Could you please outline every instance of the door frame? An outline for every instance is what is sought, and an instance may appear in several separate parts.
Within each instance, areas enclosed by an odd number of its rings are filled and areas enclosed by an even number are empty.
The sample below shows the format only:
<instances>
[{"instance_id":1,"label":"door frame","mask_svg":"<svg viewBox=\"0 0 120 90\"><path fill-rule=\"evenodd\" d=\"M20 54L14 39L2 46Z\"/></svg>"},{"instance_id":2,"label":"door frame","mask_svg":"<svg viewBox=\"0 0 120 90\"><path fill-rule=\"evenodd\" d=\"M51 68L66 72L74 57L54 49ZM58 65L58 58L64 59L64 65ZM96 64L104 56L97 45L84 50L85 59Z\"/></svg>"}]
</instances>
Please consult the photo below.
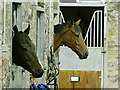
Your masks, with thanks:
<instances>
[{"instance_id":1,"label":"door frame","mask_svg":"<svg viewBox=\"0 0 120 90\"><path fill-rule=\"evenodd\" d=\"M106 83L106 79L107 77L106 77L106 69L105 69L105 66L106 66L106 29L107 29L107 5L106 4L94 3L94 2L93 3L87 3L87 4L86 3L60 3L59 5L60 5L60 7L103 7L104 8L104 25L103 26L104 27L104 46L103 49L101 53L102 53L102 67L103 67L102 71L101 71L102 73L101 73L101 77L103 77L101 78L101 88L105 88L106 85L105 84ZM103 53L102 52L103 52Z\"/></svg>"}]
</instances>

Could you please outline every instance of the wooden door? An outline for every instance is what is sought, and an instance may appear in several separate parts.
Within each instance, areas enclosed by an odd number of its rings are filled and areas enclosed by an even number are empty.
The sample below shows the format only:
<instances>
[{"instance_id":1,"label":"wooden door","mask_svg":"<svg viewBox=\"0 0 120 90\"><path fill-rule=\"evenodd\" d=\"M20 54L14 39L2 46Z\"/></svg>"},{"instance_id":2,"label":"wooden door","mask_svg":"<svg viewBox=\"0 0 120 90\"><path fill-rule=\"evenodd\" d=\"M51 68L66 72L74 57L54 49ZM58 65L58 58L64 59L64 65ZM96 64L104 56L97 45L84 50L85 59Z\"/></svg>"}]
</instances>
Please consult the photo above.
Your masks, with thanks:
<instances>
[{"instance_id":1,"label":"wooden door","mask_svg":"<svg viewBox=\"0 0 120 90\"><path fill-rule=\"evenodd\" d=\"M101 71L80 71L66 70L60 70L59 77L59 88L101 88L101 77L100 79L101 75ZM71 82L71 76L80 76L80 81L78 82Z\"/></svg>"}]
</instances>

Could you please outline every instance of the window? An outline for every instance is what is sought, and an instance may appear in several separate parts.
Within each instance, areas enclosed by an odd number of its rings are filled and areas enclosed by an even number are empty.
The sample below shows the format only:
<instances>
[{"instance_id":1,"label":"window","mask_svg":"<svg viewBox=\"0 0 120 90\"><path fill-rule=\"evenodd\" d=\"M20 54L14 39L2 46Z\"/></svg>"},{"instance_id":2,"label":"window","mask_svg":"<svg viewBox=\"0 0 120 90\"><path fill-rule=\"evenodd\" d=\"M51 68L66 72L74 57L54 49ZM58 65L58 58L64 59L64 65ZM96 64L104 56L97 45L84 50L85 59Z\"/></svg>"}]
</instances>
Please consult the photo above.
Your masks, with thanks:
<instances>
[{"instance_id":1,"label":"window","mask_svg":"<svg viewBox=\"0 0 120 90\"><path fill-rule=\"evenodd\" d=\"M44 24L45 18L44 12L38 11L37 12L37 29L36 33L37 37L37 45L36 43L37 47L37 53L38 57L42 63L43 65L44 57L44 26L45 22Z\"/></svg>"},{"instance_id":2,"label":"window","mask_svg":"<svg viewBox=\"0 0 120 90\"><path fill-rule=\"evenodd\" d=\"M13 3L12 6L12 26L17 25L19 31L22 31L22 7L21 3Z\"/></svg>"},{"instance_id":3,"label":"window","mask_svg":"<svg viewBox=\"0 0 120 90\"><path fill-rule=\"evenodd\" d=\"M62 13L61 16L63 16L64 16L65 21L67 21L73 19L75 20L73 21L76 21L80 19L81 19L80 26L82 30L83 38L85 38L85 42L88 47L104 47L104 8L102 7L94 6L96 7L90 6L61 6L60 9ZM63 17L62 18L61 22L63 19Z\"/></svg>"}]
</instances>

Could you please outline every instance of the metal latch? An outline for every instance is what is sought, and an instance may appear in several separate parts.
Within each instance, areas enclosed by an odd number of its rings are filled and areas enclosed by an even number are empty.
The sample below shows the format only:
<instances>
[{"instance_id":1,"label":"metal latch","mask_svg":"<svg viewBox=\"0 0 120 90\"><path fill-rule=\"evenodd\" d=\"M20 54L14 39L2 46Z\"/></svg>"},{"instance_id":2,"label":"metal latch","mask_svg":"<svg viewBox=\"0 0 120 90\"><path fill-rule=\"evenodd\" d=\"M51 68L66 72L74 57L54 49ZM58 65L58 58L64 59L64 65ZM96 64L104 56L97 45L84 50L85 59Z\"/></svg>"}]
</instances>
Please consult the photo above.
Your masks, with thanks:
<instances>
[{"instance_id":1,"label":"metal latch","mask_svg":"<svg viewBox=\"0 0 120 90\"><path fill-rule=\"evenodd\" d=\"M101 53L106 53L106 50L102 50Z\"/></svg>"}]
</instances>

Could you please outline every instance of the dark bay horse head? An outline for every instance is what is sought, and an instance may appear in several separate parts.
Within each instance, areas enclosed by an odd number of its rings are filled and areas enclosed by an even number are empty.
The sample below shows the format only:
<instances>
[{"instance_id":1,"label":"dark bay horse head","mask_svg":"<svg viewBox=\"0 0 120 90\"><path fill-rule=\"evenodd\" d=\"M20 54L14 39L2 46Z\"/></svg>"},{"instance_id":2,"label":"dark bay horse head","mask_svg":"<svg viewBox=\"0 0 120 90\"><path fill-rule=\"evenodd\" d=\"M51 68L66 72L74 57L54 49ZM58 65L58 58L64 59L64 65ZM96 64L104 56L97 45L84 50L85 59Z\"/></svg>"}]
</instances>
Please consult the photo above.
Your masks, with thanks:
<instances>
[{"instance_id":1,"label":"dark bay horse head","mask_svg":"<svg viewBox=\"0 0 120 90\"><path fill-rule=\"evenodd\" d=\"M63 24L59 24L54 27L54 34L55 32L54 37L54 53L60 46L65 45L72 49L79 57L81 59L86 59L88 55L88 50L83 39L82 32L82 31L79 25L78 25L80 22L80 20L76 21L78 22L70 21L69 21Z\"/></svg>"},{"instance_id":2,"label":"dark bay horse head","mask_svg":"<svg viewBox=\"0 0 120 90\"><path fill-rule=\"evenodd\" d=\"M13 38L13 49L12 53L13 63L15 63L17 65L22 67L27 70L31 73L32 73L33 76L37 78L42 76L44 71L42 67L43 66L39 64L38 58L35 51L35 47L28 35L30 30L30 24L27 29L23 32L22 31L18 32L18 29L16 25L13 27L14 33L15 31L15 36Z\"/></svg>"}]
</instances>

